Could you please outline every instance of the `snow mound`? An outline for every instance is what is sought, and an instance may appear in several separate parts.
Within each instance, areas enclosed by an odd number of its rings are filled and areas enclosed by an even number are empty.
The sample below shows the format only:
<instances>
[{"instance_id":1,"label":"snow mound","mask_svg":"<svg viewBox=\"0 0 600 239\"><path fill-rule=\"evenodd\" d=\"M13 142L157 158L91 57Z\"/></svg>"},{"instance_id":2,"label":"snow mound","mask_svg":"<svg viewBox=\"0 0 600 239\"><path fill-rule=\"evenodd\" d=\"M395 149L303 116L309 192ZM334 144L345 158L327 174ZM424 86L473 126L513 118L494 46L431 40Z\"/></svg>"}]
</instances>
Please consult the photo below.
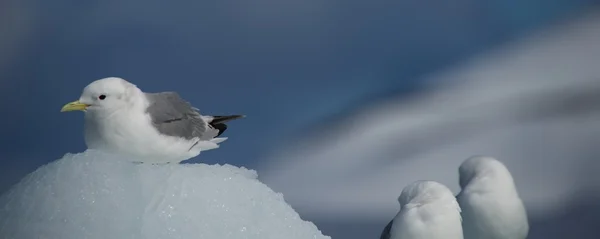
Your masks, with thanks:
<instances>
[{"instance_id":1,"label":"snow mound","mask_svg":"<svg viewBox=\"0 0 600 239\"><path fill-rule=\"evenodd\" d=\"M329 238L321 233L313 223L304 221L284 200L282 194L276 193L258 180L255 171L227 165L183 164L151 165L147 164L134 164L119 156L89 150L78 154L67 154L63 158L43 166L27 176L0 198L0 238L28 239L33 238L67 239L98 238L142 238L147 239L188 238L215 239L236 238L285 239Z\"/></svg>"}]
</instances>

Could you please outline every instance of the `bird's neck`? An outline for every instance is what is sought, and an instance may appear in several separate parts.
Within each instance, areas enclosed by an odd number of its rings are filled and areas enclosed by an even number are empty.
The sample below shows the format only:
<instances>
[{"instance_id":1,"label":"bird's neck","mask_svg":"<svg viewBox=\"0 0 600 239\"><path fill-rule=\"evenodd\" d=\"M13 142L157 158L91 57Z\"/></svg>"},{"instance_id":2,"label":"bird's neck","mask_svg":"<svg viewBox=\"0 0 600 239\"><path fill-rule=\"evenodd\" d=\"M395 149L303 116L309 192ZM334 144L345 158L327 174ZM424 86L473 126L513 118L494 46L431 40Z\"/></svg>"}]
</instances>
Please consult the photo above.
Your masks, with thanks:
<instances>
[{"instance_id":1,"label":"bird's neck","mask_svg":"<svg viewBox=\"0 0 600 239\"><path fill-rule=\"evenodd\" d=\"M492 194L497 193L503 195L516 195L517 193L516 188L512 179L513 178L502 178L488 177L472 181L466 186L465 190L467 191L481 193L487 193Z\"/></svg>"},{"instance_id":2,"label":"bird's neck","mask_svg":"<svg viewBox=\"0 0 600 239\"><path fill-rule=\"evenodd\" d=\"M137 88L133 88L128 92L129 96L128 104L128 108L133 111L143 112L148 107L149 103L145 95L142 91Z\"/></svg>"}]
</instances>

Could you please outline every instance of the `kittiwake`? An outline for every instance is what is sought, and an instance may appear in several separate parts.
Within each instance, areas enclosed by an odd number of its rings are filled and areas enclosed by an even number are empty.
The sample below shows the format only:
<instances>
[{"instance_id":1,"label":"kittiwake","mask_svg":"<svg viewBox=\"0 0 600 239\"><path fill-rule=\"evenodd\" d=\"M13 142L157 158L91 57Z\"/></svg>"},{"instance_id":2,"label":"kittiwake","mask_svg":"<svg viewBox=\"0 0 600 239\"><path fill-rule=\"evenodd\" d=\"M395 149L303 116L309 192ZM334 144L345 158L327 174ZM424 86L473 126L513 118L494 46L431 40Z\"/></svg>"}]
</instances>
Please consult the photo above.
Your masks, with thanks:
<instances>
[{"instance_id":1,"label":"kittiwake","mask_svg":"<svg viewBox=\"0 0 600 239\"><path fill-rule=\"evenodd\" d=\"M463 227L465 239L525 239L528 234L529 228L527 216L525 208L517 192L515 184L511 174L504 164L494 158L481 156L474 156L464 161L459 168L459 183L462 191L457 195L457 199L462 209L463 223Z\"/></svg>"},{"instance_id":2,"label":"kittiwake","mask_svg":"<svg viewBox=\"0 0 600 239\"><path fill-rule=\"evenodd\" d=\"M381 239L463 239L463 233L461 225L461 221L460 208L451 190L444 185L434 181L416 181L404 188L398 199L400 206L400 210L391 222L389 222L380 236Z\"/></svg>"},{"instance_id":3,"label":"kittiwake","mask_svg":"<svg viewBox=\"0 0 600 239\"><path fill-rule=\"evenodd\" d=\"M226 140L226 137L219 137L227 128L226 121L245 117L241 115L213 116L204 116L200 114L199 110L183 99L175 92L146 93L142 91L135 85L123 79L115 77L109 77L94 81L85 87L79 99L63 106L61 112L80 110L85 112L84 138L88 148L128 155L133 161L153 163L177 163L195 157L202 151L218 148L220 143Z\"/></svg>"}]
</instances>

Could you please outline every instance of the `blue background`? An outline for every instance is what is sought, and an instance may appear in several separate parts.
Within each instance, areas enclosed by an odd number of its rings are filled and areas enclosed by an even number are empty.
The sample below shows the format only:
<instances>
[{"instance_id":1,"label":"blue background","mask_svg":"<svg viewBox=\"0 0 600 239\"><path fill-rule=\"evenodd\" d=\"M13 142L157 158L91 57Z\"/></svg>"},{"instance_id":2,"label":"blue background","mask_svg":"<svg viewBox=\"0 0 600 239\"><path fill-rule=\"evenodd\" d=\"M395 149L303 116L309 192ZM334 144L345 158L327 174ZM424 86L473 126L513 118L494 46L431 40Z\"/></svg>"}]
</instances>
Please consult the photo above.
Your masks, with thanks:
<instances>
[{"instance_id":1,"label":"blue background","mask_svg":"<svg viewBox=\"0 0 600 239\"><path fill-rule=\"evenodd\" d=\"M224 163L255 168L264 154L284 140L304 133L330 119L369 103L392 96L409 95L420 90L423 75L450 67L461 60L539 28L583 13L598 2L589 0L497 0L415 1L299 0L146 1L80 1L4 0L0 5L0 96L0 104L3 114L0 130L0 193L26 174L68 152L85 151L82 132L84 119L80 113L59 113L62 105L78 98L83 87L94 80L110 76L123 77L147 92L177 91L205 114L246 114L248 118L231 123L225 135L231 138L218 150L205 152L190 162Z\"/></svg>"}]
</instances>

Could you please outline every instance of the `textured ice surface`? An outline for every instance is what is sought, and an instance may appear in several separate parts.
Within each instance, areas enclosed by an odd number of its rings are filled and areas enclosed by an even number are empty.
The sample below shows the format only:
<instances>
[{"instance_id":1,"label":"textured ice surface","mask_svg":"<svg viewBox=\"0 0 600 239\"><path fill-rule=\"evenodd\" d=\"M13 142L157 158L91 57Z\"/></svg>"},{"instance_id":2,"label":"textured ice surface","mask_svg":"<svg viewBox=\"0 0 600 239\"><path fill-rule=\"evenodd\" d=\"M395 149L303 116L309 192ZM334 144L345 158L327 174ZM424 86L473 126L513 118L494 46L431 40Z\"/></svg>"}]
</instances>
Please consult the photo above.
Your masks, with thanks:
<instances>
[{"instance_id":1,"label":"textured ice surface","mask_svg":"<svg viewBox=\"0 0 600 239\"><path fill-rule=\"evenodd\" d=\"M178 238L221 239L229 238L286 239L330 238L322 235L313 223L304 221L299 216L284 200L282 195L274 192L258 180L256 172L228 165L183 164L161 165L133 164L117 156L91 151L78 154L68 154L63 158L41 167L26 177L0 198L0 238L28 239L33 238L68 239L100 238L105 239L127 238L162 239Z\"/></svg>"}]
</instances>

